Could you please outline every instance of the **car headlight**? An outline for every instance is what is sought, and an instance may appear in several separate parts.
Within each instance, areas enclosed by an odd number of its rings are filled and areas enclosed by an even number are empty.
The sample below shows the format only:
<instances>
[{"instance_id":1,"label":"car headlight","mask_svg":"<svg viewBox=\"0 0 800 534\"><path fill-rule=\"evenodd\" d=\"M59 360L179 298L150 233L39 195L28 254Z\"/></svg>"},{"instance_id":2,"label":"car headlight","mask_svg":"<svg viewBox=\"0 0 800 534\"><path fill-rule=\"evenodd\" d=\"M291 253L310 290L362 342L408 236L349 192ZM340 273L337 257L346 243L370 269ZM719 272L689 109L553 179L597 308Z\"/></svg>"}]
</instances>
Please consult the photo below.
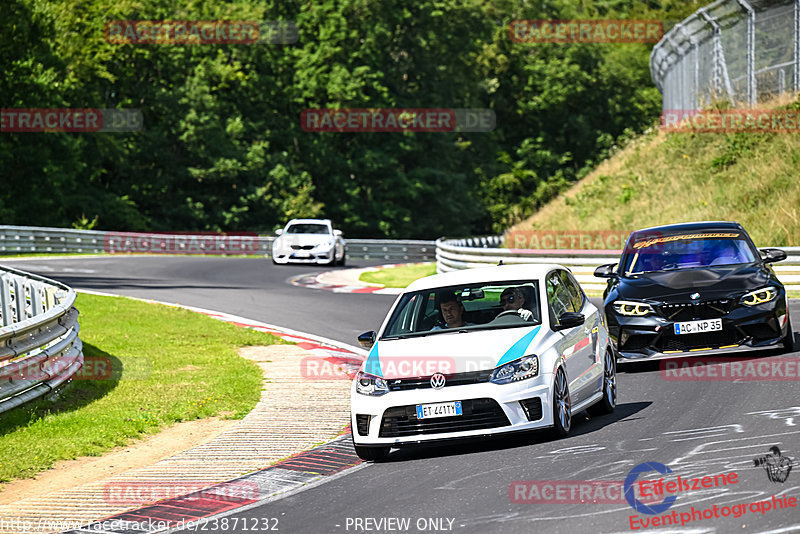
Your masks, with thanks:
<instances>
[{"instance_id":1,"label":"car headlight","mask_svg":"<svg viewBox=\"0 0 800 534\"><path fill-rule=\"evenodd\" d=\"M643 302L626 301L620 300L614 302L613 305L614 310L619 314L625 316L645 316L651 313L655 313L651 305Z\"/></svg>"},{"instance_id":2,"label":"car headlight","mask_svg":"<svg viewBox=\"0 0 800 534\"><path fill-rule=\"evenodd\" d=\"M356 385L356 391L361 394L371 396L379 396L389 392L388 386L386 382L383 378L363 372L358 372L355 379Z\"/></svg>"},{"instance_id":3,"label":"car headlight","mask_svg":"<svg viewBox=\"0 0 800 534\"><path fill-rule=\"evenodd\" d=\"M492 373L489 381L498 384L505 384L520 381L538 376L539 368L538 356L534 355L526 356L503 365L496 368Z\"/></svg>"},{"instance_id":4,"label":"car headlight","mask_svg":"<svg viewBox=\"0 0 800 534\"><path fill-rule=\"evenodd\" d=\"M327 241L329 242L322 242L317 244L314 248L317 249L329 249L333 246L333 242Z\"/></svg>"},{"instance_id":5,"label":"car headlight","mask_svg":"<svg viewBox=\"0 0 800 534\"><path fill-rule=\"evenodd\" d=\"M778 291L775 287L768 287L750 292L741 297L740 302L748 306L753 306L768 302L773 300L777 297Z\"/></svg>"}]
</instances>

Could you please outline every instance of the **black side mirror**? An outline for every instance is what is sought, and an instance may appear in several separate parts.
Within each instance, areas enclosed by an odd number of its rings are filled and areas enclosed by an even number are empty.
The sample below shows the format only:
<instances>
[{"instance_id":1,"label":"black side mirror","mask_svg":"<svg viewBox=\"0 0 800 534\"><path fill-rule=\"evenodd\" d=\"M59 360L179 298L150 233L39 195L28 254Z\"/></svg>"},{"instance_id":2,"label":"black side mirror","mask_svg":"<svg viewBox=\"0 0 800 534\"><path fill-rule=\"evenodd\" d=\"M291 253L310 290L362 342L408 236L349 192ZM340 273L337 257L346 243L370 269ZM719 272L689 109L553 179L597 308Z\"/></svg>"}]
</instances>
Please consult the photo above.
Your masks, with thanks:
<instances>
[{"instance_id":1,"label":"black side mirror","mask_svg":"<svg viewBox=\"0 0 800 534\"><path fill-rule=\"evenodd\" d=\"M376 331L368 331L363 333L358 336L358 341L361 346L365 349L370 349L374 345L376 336Z\"/></svg>"},{"instance_id":2,"label":"black side mirror","mask_svg":"<svg viewBox=\"0 0 800 534\"><path fill-rule=\"evenodd\" d=\"M781 261L787 258L785 251L775 248L769 248L767 249L762 249L759 251L766 255L763 259L763 263L769 263Z\"/></svg>"},{"instance_id":3,"label":"black side mirror","mask_svg":"<svg viewBox=\"0 0 800 534\"><path fill-rule=\"evenodd\" d=\"M608 264L602 265L596 268L594 272L594 277L608 278L612 278L618 276L614 271L616 264L612 263Z\"/></svg>"},{"instance_id":4,"label":"black side mirror","mask_svg":"<svg viewBox=\"0 0 800 534\"><path fill-rule=\"evenodd\" d=\"M584 315L576 312L565 312L558 317L559 324L554 326L555 331L572 328L582 325L585 321Z\"/></svg>"}]
</instances>

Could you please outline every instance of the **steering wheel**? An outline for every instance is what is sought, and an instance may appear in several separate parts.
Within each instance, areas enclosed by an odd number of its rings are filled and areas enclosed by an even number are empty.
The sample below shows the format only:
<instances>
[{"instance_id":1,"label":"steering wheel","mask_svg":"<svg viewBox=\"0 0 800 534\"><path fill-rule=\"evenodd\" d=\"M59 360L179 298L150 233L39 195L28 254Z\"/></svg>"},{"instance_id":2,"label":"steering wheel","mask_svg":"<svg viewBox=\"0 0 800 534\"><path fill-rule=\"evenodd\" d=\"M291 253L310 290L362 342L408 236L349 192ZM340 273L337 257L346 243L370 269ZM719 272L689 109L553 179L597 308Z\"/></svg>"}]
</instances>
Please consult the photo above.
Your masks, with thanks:
<instances>
[{"instance_id":1,"label":"steering wheel","mask_svg":"<svg viewBox=\"0 0 800 534\"><path fill-rule=\"evenodd\" d=\"M498 314L496 317L497 318L510 315L515 315L519 316L518 311L519 310L505 310Z\"/></svg>"}]
</instances>

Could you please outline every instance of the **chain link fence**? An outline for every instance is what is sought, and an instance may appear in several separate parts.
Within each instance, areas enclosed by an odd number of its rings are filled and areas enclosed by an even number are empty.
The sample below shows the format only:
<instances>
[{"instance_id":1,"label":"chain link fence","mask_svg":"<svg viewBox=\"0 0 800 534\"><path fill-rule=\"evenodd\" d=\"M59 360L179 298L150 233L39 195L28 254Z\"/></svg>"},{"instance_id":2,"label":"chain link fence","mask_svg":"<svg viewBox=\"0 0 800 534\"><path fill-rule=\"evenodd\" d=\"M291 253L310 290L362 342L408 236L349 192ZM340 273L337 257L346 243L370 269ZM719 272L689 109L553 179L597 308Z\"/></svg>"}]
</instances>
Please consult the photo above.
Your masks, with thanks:
<instances>
[{"instance_id":1,"label":"chain link fence","mask_svg":"<svg viewBox=\"0 0 800 534\"><path fill-rule=\"evenodd\" d=\"M800 91L800 0L719 0L705 7L672 28L654 48L650 58L651 77L663 96L662 110L689 110L700 109L715 101L724 100L735 106L754 107L757 103L785 93Z\"/></svg>"}]
</instances>

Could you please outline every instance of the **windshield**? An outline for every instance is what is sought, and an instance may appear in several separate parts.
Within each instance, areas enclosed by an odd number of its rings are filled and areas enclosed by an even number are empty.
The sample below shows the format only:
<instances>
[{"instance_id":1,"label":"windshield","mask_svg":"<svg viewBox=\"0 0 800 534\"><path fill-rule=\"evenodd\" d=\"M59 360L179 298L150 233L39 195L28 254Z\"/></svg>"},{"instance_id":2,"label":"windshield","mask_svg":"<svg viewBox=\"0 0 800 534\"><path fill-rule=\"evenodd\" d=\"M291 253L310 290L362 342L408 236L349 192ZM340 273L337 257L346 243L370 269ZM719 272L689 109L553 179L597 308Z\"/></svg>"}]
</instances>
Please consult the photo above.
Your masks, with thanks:
<instances>
[{"instance_id":1,"label":"windshield","mask_svg":"<svg viewBox=\"0 0 800 534\"><path fill-rule=\"evenodd\" d=\"M534 281L489 282L437 288L404 294L391 316L381 339L401 338L468 330L481 330L527 326L541 323L538 283Z\"/></svg>"},{"instance_id":2,"label":"windshield","mask_svg":"<svg viewBox=\"0 0 800 534\"><path fill-rule=\"evenodd\" d=\"M757 260L748 239L740 232L725 232L690 233L665 236L647 236L628 244L623 267L623 272L629 275L647 272L750 263Z\"/></svg>"},{"instance_id":3,"label":"windshield","mask_svg":"<svg viewBox=\"0 0 800 534\"><path fill-rule=\"evenodd\" d=\"M330 232L328 226L323 224L305 223L296 224L289 226L285 233L289 234L329 234Z\"/></svg>"}]
</instances>

